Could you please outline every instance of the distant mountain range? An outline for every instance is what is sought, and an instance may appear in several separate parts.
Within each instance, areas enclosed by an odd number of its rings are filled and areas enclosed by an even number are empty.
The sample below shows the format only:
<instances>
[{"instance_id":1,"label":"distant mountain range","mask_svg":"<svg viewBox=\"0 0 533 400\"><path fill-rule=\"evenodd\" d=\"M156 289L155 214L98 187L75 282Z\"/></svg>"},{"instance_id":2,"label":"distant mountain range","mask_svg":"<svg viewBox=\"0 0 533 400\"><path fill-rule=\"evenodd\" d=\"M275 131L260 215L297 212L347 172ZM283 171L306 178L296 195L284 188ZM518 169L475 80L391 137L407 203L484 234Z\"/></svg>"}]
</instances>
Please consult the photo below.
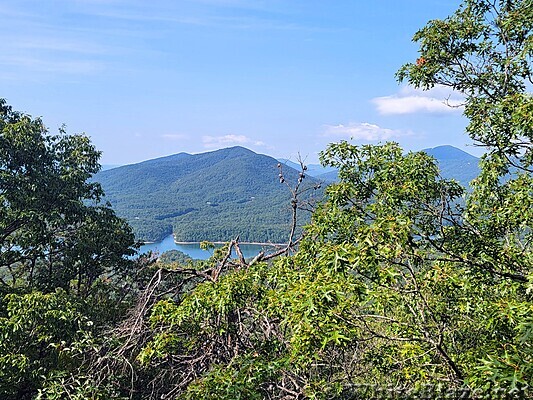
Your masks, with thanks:
<instances>
[{"instance_id":1,"label":"distant mountain range","mask_svg":"<svg viewBox=\"0 0 533 400\"><path fill-rule=\"evenodd\" d=\"M439 165L442 176L447 179L454 179L461 183L463 186L468 187L469 183L479 174L479 159L468 153L453 146L448 145L444 145L433 148L424 149L423 151L435 158ZM338 171L330 167L326 167L316 164L312 164L308 166L308 174L327 183L338 181ZM294 168L300 168L299 164L286 159L280 159L279 161Z\"/></svg>"},{"instance_id":2,"label":"distant mountain range","mask_svg":"<svg viewBox=\"0 0 533 400\"><path fill-rule=\"evenodd\" d=\"M127 219L133 227L139 240L157 241L174 232L177 241L228 241L240 234L241 241L260 242L284 242L289 234L290 214L290 193L285 184L281 184L278 175L277 160L269 156L257 154L243 147L234 147L195 155L183 153L102 171L95 175L95 180L101 183L108 200L119 215ZM283 166L283 173L287 182L295 183L299 173L290 166ZM319 182L310 176L303 181L310 186ZM322 196L322 191L317 195Z\"/></svg>"},{"instance_id":3,"label":"distant mountain range","mask_svg":"<svg viewBox=\"0 0 533 400\"><path fill-rule=\"evenodd\" d=\"M239 235L242 241L259 242L282 242L286 240L290 221L290 194L287 187L279 181L278 159L259 154L242 147L232 147L224 149L195 155L183 153L101 171L95 176L95 180L101 183L108 199L119 215L127 219L134 229L138 238L147 241L158 241L173 232L178 241L228 241ZM443 177L456 179L465 186L479 173L478 158L452 146L441 146L424 150L438 161ZM329 183L337 180L337 170L311 163L307 167L305 183L312 186L319 182ZM296 183L301 165L285 159L280 159L284 176L288 182ZM321 188L315 194L318 199L324 194Z\"/></svg>"},{"instance_id":4,"label":"distant mountain range","mask_svg":"<svg viewBox=\"0 0 533 400\"><path fill-rule=\"evenodd\" d=\"M325 167L319 164L305 164L307 168L307 174L325 182L334 182L337 178L337 170L332 167ZM287 159L278 159L281 163L299 171L301 170L301 166L299 163L291 161Z\"/></svg>"}]
</instances>

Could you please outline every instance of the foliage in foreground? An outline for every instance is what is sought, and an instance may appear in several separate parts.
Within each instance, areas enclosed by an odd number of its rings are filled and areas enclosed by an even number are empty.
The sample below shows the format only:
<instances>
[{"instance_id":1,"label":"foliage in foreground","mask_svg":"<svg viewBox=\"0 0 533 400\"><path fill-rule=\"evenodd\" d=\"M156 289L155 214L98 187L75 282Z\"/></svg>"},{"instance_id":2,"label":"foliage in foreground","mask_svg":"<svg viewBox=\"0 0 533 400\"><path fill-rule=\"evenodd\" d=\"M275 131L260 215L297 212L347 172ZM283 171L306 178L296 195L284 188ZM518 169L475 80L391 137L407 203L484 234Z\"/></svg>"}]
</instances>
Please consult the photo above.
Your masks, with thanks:
<instances>
[{"instance_id":1,"label":"foliage in foreground","mask_svg":"<svg viewBox=\"0 0 533 400\"><path fill-rule=\"evenodd\" d=\"M323 164L338 168L340 182L327 188L327 199L316 209L302 239L295 238L295 219L287 245L272 255L261 254L246 262L236 240L215 251L210 260L145 269L147 262L130 260L134 245L131 229L100 201L101 189L87 179L98 169L98 154L83 136L49 136L40 121L14 112L2 101L0 125L0 247L0 397L9 399L110 398L152 399L161 398L204 399L316 399L390 397L530 398L533 372L533 229L533 102L526 83L531 80L533 6L531 0L509 1L467 0L448 20L432 21L414 37L421 45L419 60L401 68L397 76L422 89L444 84L465 94L465 114L471 122L467 130L474 141L488 149L469 195L454 181L440 178L434 159L423 153L404 153L396 143L358 147L345 142L330 145L321 155ZM300 176L289 207L294 218L300 202Z\"/></svg>"},{"instance_id":2,"label":"foliage in foreground","mask_svg":"<svg viewBox=\"0 0 533 400\"><path fill-rule=\"evenodd\" d=\"M113 324L122 318L126 309L130 307L135 291L142 283L137 267L142 263L131 259L136 247L131 228L101 201L102 191L99 185L88 181L99 168L99 154L84 135L67 135L62 129L58 135L50 135L41 120L12 110L4 100L0 101L0 398L27 399L35 397L39 391L62 379L82 381L82 374L89 358L97 351L98 337Z\"/></svg>"},{"instance_id":3,"label":"foliage in foreground","mask_svg":"<svg viewBox=\"0 0 533 400\"><path fill-rule=\"evenodd\" d=\"M149 326L153 334L136 357L141 365L154 366L172 372L175 394L188 398L333 398L351 390L366 396L372 388L423 392L430 384L444 391L525 391L531 384L531 285L527 279L532 268L528 229L520 227L504 237L509 252L526 250L527 257L513 259L511 263L491 260L489 255L500 253L501 240L485 241L483 249L472 248L472 240L479 241L479 235L464 217L466 211L480 210L478 202L468 203L464 211L455 202L464 192L455 182L440 179L433 159L422 153L403 154L397 145L355 147L345 142L329 147L322 157L326 163L340 167L341 183L328 188L328 200L316 212L297 253L270 263L234 266L216 279L202 279L192 290L176 291L172 297L156 302L150 313Z\"/></svg>"},{"instance_id":4,"label":"foliage in foreground","mask_svg":"<svg viewBox=\"0 0 533 400\"><path fill-rule=\"evenodd\" d=\"M418 60L401 68L397 77L425 90L440 84L464 93L469 136L488 150L481 163L481 172L468 196L456 182L441 179L433 159L419 153L404 154L396 144L357 147L346 143L332 144L322 155L323 164L339 168L340 183L327 188L327 201L316 211L296 254L267 263L226 265L224 273L193 274L197 279L193 289L182 286L150 309L147 330L152 333L134 356L142 368L159 368L173 378L155 387L166 387L173 396L187 398L333 398L351 391L364 397L387 387L395 393L422 393L430 384L434 394L453 391L474 397L531 395L532 375L532 224L533 102L526 83L531 80L533 6L531 1L465 1L457 12L445 20L431 21L414 36L421 46Z\"/></svg>"}]
</instances>

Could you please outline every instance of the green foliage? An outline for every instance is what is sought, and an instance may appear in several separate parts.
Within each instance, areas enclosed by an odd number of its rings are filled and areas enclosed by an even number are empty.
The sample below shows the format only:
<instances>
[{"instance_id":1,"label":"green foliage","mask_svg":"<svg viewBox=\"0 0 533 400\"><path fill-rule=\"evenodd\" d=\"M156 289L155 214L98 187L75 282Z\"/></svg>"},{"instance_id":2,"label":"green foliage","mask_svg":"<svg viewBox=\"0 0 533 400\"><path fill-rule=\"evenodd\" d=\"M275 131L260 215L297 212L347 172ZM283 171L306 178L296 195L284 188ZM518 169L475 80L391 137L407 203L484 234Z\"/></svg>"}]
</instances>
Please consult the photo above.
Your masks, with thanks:
<instances>
[{"instance_id":1,"label":"green foliage","mask_svg":"<svg viewBox=\"0 0 533 400\"><path fill-rule=\"evenodd\" d=\"M0 317L0 392L2 398L30 399L49 377L58 371L76 371L84 357L84 353L92 344L93 323L84 314L82 304L62 291L46 294L38 292L27 294L9 294L2 300L6 308L6 317Z\"/></svg>"},{"instance_id":2,"label":"green foliage","mask_svg":"<svg viewBox=\"0 0 533 400\"><path fill-rule=\"evenodd\" d=\"M112 385L106 385L101 382L97 382L91 377L80 375L73 376L62 373L57 373L45 381L43 389L40 389L35 399L38 400L59 400L67 398L74 400L84 400L88 399L95 400L102 400L115 399L119 400L129 398L121 395Z\"/></svg>"},{"instance_id":3,"label":"green foliage","mask_svg":"<svg viewBox=\"0 0 533 400\"><path fill-rule=\"evenodd\" d=\"M159 258L158 261L161 263L165 264L176 263L184 265L186 265L192 262L193 260L191 257L184 253L180 251L176 250L165 251Z\"/></svg>"},{"instance_id":4,"label":"green foliage","mask_svg":"<svg viewBox=\"0 0 533 400\"><path fill-rule=\"evenodd\" d=\"M428 88L438 84L447 86L466 94L465 113L470 122L466 130L472 139L487 147L489 151L483 158L481 175L473 182L474 191L466 206L463 227L453 229L453 250L475 270L493 276L504 277L511 281L506 284L520 287L506 302L514 306L489 318L507 318L509 336L502 340L501 349L489 351L480 375L474 379L477 385L490 381L497 385L513 387L533 384L528 376L531 351L527 340L528 324L526 316L531 310L531 298L524 294L524 287L532 273L531 236L533 185L531 170L533 163L533 97L527 90L532 78L533 32L533 5L531 0L513 1L480 1L467 0L454 15L442 21L432 21L413 38L420 43L420 57L415 64L407 64L398 72L398 77L418 87ZM504 285L502 292L509 292L509 288Z\"/></svg>"},{"instance_id":5,"label":"green foliage","mask_svg":"<svg viewBox=\"0 0 533 400\"><path fill-rule=\"evenodd\" d=\"M248 354L235 358L230 365L215 365L211 369L203 378L192 382L187 391L184 395L182 399L191 400L210 399L214 400L223 399L229 400L240 399L260 400L265 398L267 391L264 390L265 382L276 379L276 366L271 364L268 359L260 358L256 352L252 354Z\"/></svg>"},{"instance_id":6,"label":"green foliage","mask_svg":"<svg viewBox=\"0 0 533 400\"><path fill-rule=\"evenodd\" d=\"M100 185L87 181L99 168L98 159L100 154L94 148L87 137L82 135L66 135L63 129L57 136L49 135L41 120L15 112L1 99L0 104L0 215L0 278L2 283L13 287L27 286L49 291L59 287L86 293L98 277L113 270L123 270L132 266L128 256L134 254L134 236L129 227L108 207L101 204L102 191Z\"/></svg>"},{"instance_id":7,"label":"green foliage","mask_svg":"<svg viewBox=\"0 0 533 400\"><path fill-rule=\"evenodd\" d=\"M297 254L242 269L229 270L217 280L201 282L177 298L160 301L152 309L150 321L156 333L140 354L139 359L144 365L155 365L174 357L199 360L196 379L184 383L183 398L265 397L302 396L308 398L334 398L342 393L364 396L386 388L399 393L403 390L419 393L430 390L431 394L471 391L484 396L495 391L525 393L530 385L531 336L531 298L521 274L531 271L531 253L524 235L518 214L528 212L529 206L522 197L511 200L518 208L500 221L505 227L506 241L497 235L498 228L485 213L475 217L476 230L472 232L475 207L486 197L482 174L465 206L456 204L465 192L456 182L442 179L433 158L424 153L405 153L393 142L380 146L355 146L342 142L330 145L322 155L324 164L339 168L340 182L327 188L328 199L316 210ZM498 188L521 187L513 180L498 183ZM520 259L510 256L520 245L523 251Z\"/></svg>"},{"instance_id":8,"label":"green foliage","mask_svg":"<svg viewBox=\"0 0 533 400\"><path fill-rule=\"evenodd\" d=\"M50 135L41 120L14 111L0 99L0 221L0 397L8 399L30 399L38 395L42 398L111 398L109 388L88 379L87 362L97 351L106 327L120 319L131 304L133 294L143 282L136 270L143 262L131 259L137 246L131 228L101 201L103 194L100 185L89 180L100 168L98 161L100 154L85 135L67 135L62 127L58 135Z\"/></svg>"},{"instance_id":9,"label":"green foliage","mask_svg":"<svg viewBox=\"0 0 533 400\"><path fill-rule=\"evenodd\" d=\"M159 302L152 311L152 323L161 330L141 354L141 360L145 363L166 359L173 354L197 354L208 346L217 346L216 354L225 355L214 359L212 368L186 392L191 395L202 388L204 396L221 396L221 392L213 392L212 379L220 383L234 376L229 393L248 393L244 387L250 375L240 373L241 353L257 353L256 370L265 368L263 358L270 360L276 374L264 376L256 385L278 394L300 391L309 397L323 398L337 392L349 375L361 374L359 379L369 382L373 378L366 369L358 372L339 362L351 353L359 360L381 358L386 365L397 362L398 357L414 360L393 377L389 370L374 377L375 382L393 382L400 378L412 382L424 376L416 364L418 355L431 352L431 345L414 336L408 353L406 348L380 347L387 335L423 335L430 327L415 325L416 317L403 310L397 323L387 314L402 307L397 302L409 303L413 296L402 297L408 267L401 267L399 257L411 258L410 245L415 234L433 235L437 229L429 215L420 214L423 205L438 206L444 193L461 194L461 189L453 183L437 180L437 168L430 157L422 153L414 153L404 156L398 146L391 144L381 147L367 146L361 149L342 143L330 147L324 156L340 167L340 175L345 181L328 189L329 201L316 212L298 253L293 258L283 258L271 264L258 264L245 270L230 271L215 282L202 282L178 301L168 300ZM295 383L278 387L275 378L293 374ZM446 365L442 365L433 379L447 376ZM232 351L228 343L239 342L239 352ZM376 323L380 318L388 321L392 326L384 327ZM261 326L261 319L267 320L268 328ZM434 354L428 362L435 362L438 357ZM405 374L409 367L413 369L406 379ZM226 369L220 369L220 362L225 362ZM347 207L352 202L360 207Z\"/></svg>"}]
</instances>

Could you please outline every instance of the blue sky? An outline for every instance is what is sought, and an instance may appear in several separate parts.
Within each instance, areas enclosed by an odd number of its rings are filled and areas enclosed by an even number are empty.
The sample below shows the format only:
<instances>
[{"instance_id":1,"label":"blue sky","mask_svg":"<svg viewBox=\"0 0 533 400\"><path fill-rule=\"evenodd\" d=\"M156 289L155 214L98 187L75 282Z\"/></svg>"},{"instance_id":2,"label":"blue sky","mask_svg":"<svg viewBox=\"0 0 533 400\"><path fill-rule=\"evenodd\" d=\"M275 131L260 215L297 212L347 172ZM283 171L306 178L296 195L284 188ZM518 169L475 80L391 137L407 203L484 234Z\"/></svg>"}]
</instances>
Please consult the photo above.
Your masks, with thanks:
<instances>
[{"instance_id":1,"label":"blue sky","mask_svg":"<svg viewBox=\"0 0 533 400\"><path fill-rule=\"evenodd\" d=\"M394 74L403 63L417 59L417 46L411 42L412 35L430 19L446 17L458 7L459 1L449 0L155 0L18 0L0 2L0 22L2 29L0 44L0 95L17 110L42 117L52 133L64 123L70 133L85 132L103 153L102 164L125 164L180 152L196 153L236 145L281 158L295 159L299 152L308 162L316 162L318 153L330 142L345 139L357 144L395 140L411 151L444 144L451 144L477 154L464 132L466 121L461 115L461 109L447 107L442 103L450 94L442 88L423 93L397 84ZM460 97L452 94L450 101L460 103Z\"/></svg>"}]
</instances>

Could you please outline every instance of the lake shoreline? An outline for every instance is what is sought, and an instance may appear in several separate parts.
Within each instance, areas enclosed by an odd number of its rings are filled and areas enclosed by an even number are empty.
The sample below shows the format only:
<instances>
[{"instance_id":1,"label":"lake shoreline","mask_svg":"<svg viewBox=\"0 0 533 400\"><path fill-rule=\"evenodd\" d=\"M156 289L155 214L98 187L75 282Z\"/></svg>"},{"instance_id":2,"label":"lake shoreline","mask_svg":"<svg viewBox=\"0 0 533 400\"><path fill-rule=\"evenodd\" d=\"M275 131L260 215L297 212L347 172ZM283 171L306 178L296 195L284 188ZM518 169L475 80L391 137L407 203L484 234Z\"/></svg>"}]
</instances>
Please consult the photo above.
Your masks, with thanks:
<instances>
[{"instance_id":1,"label":"lake shoreline","mask_svg":"<svg viewBox=\"0 0 533 400\"><path fill-rule=\"evenodd\" d=\"M282 247L286 246L286 243L281 243L259 242L243 242L239 241L238 244L249 245L267 246L274 247ZM174 240L174 243L180 245L198 245L203 242L197 241L178 241ZM162 242L160 241L142 241L142 246L146 245L150 245ZM224 241L206 241L217 245L221 245L229 243Z\"/></svg>"},{"instance_id":2,"label":"lake shoreline","mask_svg":"<svg viewBox=\"0 0 533 400\"><path fill-rule=\"evenodd\" d=\"M201 249L199 241L194 241L188 242L175 240L173 235L168 235L164 240L150 243L146 242L141 247L138 252L140 254L150 251L154 253L162 254L167 251L174 250L180 251L188 255L194 259L207 259L212 256L213 249ZM261 251L271 252L286 248L286 244L262 243L258 242L254 243L248 242L239 242L239 246L245 258L255 257ZM216 249L229 242L217 241L216 242L212 242Z\"/></svg>"},{"instance_id":3,"label":"lake shoreline","mask_svg":"<svg viewBox=\"0 0 533 400\"><path fill-rule=\"evenodd\" d=\"M276 247L282 247L287 245L285 244L279 243L257 242L243 242L239 241L238 244L249 245L265 246ZM174 244L175 243L179 245L193 245L200 244L203 242L196 241L190 242L182 241L178 241L174 240ZM230 242L224 241L206 241L217 245L221 245L229 243Z\"/></svg>"}]
</instances>

